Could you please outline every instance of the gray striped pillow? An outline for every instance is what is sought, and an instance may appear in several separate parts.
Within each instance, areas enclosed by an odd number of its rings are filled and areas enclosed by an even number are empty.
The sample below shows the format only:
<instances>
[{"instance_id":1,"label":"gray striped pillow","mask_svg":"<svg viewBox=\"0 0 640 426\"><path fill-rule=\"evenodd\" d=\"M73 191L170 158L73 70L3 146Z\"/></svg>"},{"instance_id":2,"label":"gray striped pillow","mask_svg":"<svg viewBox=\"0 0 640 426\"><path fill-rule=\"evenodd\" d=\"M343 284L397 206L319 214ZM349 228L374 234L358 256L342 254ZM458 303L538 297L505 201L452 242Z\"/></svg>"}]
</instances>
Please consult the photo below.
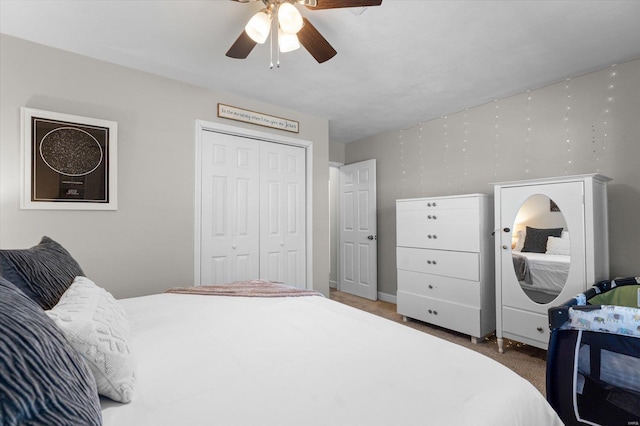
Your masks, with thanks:
<instances>
[{"instance_id":1,"label":"gray striped pillow","mask_svg":"<svg viewBox=\"0 0 640 426\"><path fill-rule=\"evenodd\" d=\"M63 334L54 323L36 303L27 297L11 283L0 277L0 423L5 426L24 425L102 425L99 398L94 377L85 362L69 344Z\"/></svg>"},{"instance_id":2,"label":"gray striped pillow","mask_svg":"<svg viewBox=\"0 0 640 426\"><path fill-rule=\"evenodd\" d=\"M38 245L28 249L0 250L0 276L6 279L15 285L44 309L49 310L55 306L62 295L72 283L76 276L84 276L84 272L76 261L64 247L49 237L44 236Z\"/></svg>"}]
</instances>

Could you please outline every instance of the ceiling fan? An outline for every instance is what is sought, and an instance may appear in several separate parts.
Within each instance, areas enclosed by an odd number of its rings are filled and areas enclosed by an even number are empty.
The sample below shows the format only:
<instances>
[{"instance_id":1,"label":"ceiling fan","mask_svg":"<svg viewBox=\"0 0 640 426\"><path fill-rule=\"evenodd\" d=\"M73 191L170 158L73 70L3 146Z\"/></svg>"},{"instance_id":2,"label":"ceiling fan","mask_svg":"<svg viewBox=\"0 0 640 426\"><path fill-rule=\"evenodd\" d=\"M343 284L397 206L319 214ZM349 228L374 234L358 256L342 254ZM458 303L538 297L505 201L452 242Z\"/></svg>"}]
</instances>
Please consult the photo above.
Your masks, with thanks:
<instances>
[{"instance_id":1,"label":"ceiling fan","mask_svg":"<svg viewBox=\"0 0 640 426\"><path fill-rule=\"evenodd\" d=\"M322 63L332 58L337 52L312 24L300 14L294 4L301 4L312 10L358 7L379 6L383 0L261 0L266 6L251 18L240 35L227 52L226 56L239 59L245 59L257 44L263 44L269 35L274 18L276 17L278 46L280 52L286 52L298 49L302 44L318 63ZM244 3L260 0L233 0Z\"/></svg>"}]
</instances>

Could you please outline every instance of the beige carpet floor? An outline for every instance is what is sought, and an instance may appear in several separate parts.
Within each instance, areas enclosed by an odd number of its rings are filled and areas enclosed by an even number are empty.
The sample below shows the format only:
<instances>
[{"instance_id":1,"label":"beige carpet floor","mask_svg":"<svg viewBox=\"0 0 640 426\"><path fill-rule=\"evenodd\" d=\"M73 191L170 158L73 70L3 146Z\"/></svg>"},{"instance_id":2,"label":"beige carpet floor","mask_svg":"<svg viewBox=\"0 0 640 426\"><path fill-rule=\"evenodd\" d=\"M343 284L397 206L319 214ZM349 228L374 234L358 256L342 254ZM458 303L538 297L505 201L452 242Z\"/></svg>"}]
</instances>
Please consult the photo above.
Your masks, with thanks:
<instances>
[{"instance_id":1,"label":"beige carpet floor","mask_svg":"<svg viewBox=\"0 0 640 426\"><path fill-rule=\"evenodd\" d=\"M499 354L495 335L491 335L476 344L471 343L470 336L415 320L404 322L401 315L397 313L395 304L382 301L372 301L346 293L331 289L331 299L374 314L463 346L480 353L504 365L532 383L546 397L546 387L545 380L547 351L514 341L505 340L505 350L503 354Z\"/></svg>"}]
</instances>

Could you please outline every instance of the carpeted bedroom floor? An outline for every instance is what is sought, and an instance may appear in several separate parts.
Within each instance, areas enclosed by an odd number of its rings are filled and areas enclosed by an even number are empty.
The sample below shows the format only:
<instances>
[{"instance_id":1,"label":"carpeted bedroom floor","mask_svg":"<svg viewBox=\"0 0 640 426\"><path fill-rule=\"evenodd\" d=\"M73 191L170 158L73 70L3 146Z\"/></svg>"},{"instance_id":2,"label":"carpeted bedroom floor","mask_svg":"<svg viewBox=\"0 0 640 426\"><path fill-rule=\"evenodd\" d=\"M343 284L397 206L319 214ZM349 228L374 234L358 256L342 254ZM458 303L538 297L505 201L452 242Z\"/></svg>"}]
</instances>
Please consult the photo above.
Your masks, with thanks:
<instances>
[{"instance_id":1,"label":"carpeted bedroom floor","mask_svg":"<svg viewBox=\"0 0 640 426\"><path fill-rule=\"evenodd\" d=\"M505 340L505 350L503 354L499 354L495 334L476 344L472 343L469 336L415 320L404 322L401 315L397 313L395 304L378 300L373 301L335 290L331 289L330 295L331 299L371 313L458 344L478 352L493 359L509 368L533 384L542 394L546 396L545 376L546 372L546 359L547 351L517 342Z\"/></svg>"}]
</instances>

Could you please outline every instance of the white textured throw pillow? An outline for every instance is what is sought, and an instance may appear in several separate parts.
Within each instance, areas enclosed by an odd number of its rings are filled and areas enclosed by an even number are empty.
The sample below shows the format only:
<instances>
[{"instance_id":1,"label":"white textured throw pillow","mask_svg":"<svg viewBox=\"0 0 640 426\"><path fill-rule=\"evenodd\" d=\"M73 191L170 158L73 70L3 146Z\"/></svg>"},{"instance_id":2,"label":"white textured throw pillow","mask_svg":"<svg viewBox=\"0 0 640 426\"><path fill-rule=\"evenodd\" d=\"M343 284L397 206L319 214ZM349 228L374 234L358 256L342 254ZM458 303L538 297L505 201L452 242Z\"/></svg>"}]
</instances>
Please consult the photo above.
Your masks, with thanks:
<instances>
[{"instance_id":1,"label":"white textured throw pillow","mask_svg":"<svg viewBox=\"0 0 640 426\"><path fill-rule=\"evenodd\" d=\"M86 277L77 277L55 306L47 313L63 332L73 347L86 361L95 377L98 393L119 402L128 403L132 398L132 391L135 379L135 363L130 350L128 320L124 310L110 293L96 285Z\"/></svg>"},{"instance_id":2,"label":"white textured throw pillow","mask_svg":"<svg viewBox=\"0 0 640 426\"><path fill-rule=\"evenodd\" d=\"M570 255L570 238L565 238L551 237L551 236L547 238L546 254L563 255Z\"/></svg>"}]
</instances>

